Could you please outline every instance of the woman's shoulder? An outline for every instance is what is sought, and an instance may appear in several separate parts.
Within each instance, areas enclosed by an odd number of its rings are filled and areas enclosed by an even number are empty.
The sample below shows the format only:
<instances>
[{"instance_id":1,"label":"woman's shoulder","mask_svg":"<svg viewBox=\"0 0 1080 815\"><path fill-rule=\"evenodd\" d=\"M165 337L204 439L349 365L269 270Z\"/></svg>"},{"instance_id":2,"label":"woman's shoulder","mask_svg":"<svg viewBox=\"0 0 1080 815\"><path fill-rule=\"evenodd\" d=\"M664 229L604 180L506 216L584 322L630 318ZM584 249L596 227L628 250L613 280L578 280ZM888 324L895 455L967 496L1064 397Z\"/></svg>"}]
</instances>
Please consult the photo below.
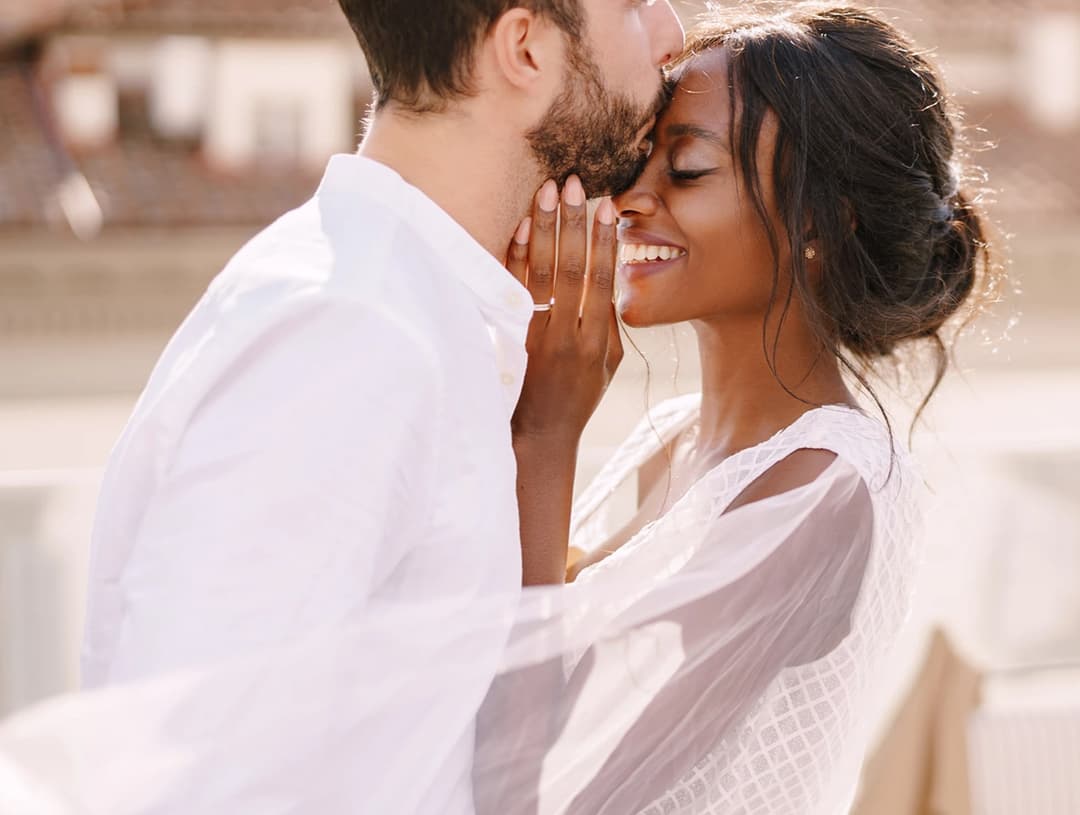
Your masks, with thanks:
<instances>
[{"instance_id":1,"label":"woman's shoulder","mask_svg":"<svg viewBox=\"0 0 1080 815\"><path fill-rule=\"evenodd\" d=\"M838 460L837 454L829 450L800 448L786 454L748 484L735 497L727 507L728 512L747 505L778 496L809 485L824 475Z\"/></svg>"},{"instance_id":2,"label":"woman's shoulder","mask_svg":"<svg viewBox=\"0 0 1080 815\"><path fill-rule=\"evenodd\" d=\"M885 489L894 475L908 475L915 477L915 466L910 454L887 419L854 407L843 405L827 405L809 410L785 431L783 442L791 451L802 450L828 451L854 467L873 492Z\"/></svg>"},{"instance_id":3,"label":"woman's shoulder","mask_svg":"<svg viewBox=\"0 0 1080 815\"><path fill-rule=\"evenodd\" d=\"M854 407L831 405L812 408L770 438L725 460L710 477L710 498L728 510L808 487L827 473L838 474L845 471L867 488L856 493L876 506L916 503L922 482L910 456L885 420Z\"/></svg>"}]
</instances>

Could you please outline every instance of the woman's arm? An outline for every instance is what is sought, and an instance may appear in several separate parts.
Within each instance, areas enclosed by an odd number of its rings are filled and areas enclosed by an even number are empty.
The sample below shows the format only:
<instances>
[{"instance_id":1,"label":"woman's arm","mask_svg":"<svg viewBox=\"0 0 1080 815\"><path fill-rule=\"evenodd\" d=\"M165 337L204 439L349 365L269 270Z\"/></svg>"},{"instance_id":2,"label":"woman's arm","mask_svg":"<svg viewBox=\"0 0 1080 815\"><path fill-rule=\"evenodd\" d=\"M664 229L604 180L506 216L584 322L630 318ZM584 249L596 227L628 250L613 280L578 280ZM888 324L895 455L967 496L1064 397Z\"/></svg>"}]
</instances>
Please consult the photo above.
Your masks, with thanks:
<instances>
[{"instance_id":1,"label":"woman's arm","mask_svg":"<svg viewBox=\"0 0 1080 815\"><path fill-rule=\"evenodd\" d=\"M535 312L526 343L529 359L524 388L512 421L514 447L518 462L518 493L524 585L562 583L565 578L574 475L580 436L621 360L622 351L612 299L616 247L614 207L608 199L601 202L593 225L591 260L588 251L588 220L584 193L576 177L570 177L562 191L561 218L555 208L544 210L545 188L537 195L530 226L520 230L508 254L508 268L527 284L536 305L552 304L550 308Z\"/></svg>"},{"instance_id":2,"label":"woman's arm","mask_svg":"<svg viewBox=\"0 0 1080 815\"><path fill-rule=\"evenodd\" d=\"M523 585L561 584L567 577L567 555L577 449L577 442L562 442L534 436L513 439L518 463L517 485L523 565Z\"/></svg>"}]
</instances>

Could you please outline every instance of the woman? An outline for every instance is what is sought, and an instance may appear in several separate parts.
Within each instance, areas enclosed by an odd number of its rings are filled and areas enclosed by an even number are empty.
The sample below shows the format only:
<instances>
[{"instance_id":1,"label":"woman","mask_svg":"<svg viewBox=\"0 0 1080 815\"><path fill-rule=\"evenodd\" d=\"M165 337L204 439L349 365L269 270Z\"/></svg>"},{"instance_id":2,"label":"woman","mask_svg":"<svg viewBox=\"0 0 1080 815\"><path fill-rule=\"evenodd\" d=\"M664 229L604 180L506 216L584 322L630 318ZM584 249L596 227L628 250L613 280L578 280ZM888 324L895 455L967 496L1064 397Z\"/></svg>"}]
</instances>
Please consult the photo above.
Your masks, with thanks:
<instances>
[{"instance_id":1,"label":"woman","mask_svg":"<svg viewBox=\"0 0 1080 815\"><path fill-rule=\"evenodd\" d=\"M515 421L526 584L577 580L566 592L578 623L604 610L605 622L564 652L562 681L543 680L538 670L510 672L497 682L482 723L477 785L481 811L787 813L848 811L861 762L873 678L906 613L915 556L918 477L864 375L903 349L925 346L934 357L932 395L946 369L945 324L981 287L989 265L979 210L963 190L957 127L935 71L909 41L874 13L840 6L800 5L780 14L717 11L697 28L672 72L673 98L656 125L652 153L638 182L613 200L619 215L618 312L632 327L692 322L701 354L702 394L665 403L639 426L582 496L570 537L568 507L580 420L559 423L557 348L569 347L558 311L578 317L577 290L552 288L547 274L531 280L522 267L551 267L553 215L536 210L518 235L532 245L511 247L509 268L526 278L540 309L530 339L530 374ZM634 516L615 524L603 517L615 487L636 476L640 503ZM563 224L561 250L585 242L581 218ZM864 413L848 386L851 380L867 389L880 413ZM509 738L503 729L525 699L534 710ZM612 273L598 250L591 274ZM594 381L602 385L608 372L596 354ZM532 778L521 771L532 755L542 757ZM632 656L643 631L648 633L645 658ZM578 331L596 335L586 307Z\"/></svg>"}]
</instances>

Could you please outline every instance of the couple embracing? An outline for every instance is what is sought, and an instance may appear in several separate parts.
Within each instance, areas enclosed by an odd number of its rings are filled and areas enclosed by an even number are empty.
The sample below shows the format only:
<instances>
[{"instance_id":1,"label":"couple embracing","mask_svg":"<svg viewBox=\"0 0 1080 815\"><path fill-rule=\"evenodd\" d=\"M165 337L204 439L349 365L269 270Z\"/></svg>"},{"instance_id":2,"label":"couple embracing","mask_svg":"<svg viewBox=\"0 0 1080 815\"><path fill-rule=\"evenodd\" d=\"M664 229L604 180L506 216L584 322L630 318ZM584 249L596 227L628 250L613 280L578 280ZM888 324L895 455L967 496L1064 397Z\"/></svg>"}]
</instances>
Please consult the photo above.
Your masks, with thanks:
<instances>
[{"instance_id":1,"label":"couple embracing","mask_svg":"<svg viewBox=\"0 0 1080 815\"><path fill-rule=\"evenodd\" d=\"M875 679L906 612L916 556L919 478L869 380L897 351L926 347L933 392L946 368L946 326L977 298L989 267L980 212L969 194L955 113L935 69L905 36L877 14L833 3L710 11L686 37L668 0L339 0L368 61L376 97L358 154L332 157L315 197L256 237L230 261L165 350L106 470L94 533L83 669L89 704L142 724L112 723L113 744L127 737L129 766L147 769L139 795L86 773L71 796L129 803L110 812L513 813L841 813L850 805L863 753ZM580 437L621 358L620 321L635 327L691 322L699 342L703 390L653 409L575 502L573 481ZM623 482L637 482L637 511L617 518L610 498Z\"/></svg>"}]
</instances>

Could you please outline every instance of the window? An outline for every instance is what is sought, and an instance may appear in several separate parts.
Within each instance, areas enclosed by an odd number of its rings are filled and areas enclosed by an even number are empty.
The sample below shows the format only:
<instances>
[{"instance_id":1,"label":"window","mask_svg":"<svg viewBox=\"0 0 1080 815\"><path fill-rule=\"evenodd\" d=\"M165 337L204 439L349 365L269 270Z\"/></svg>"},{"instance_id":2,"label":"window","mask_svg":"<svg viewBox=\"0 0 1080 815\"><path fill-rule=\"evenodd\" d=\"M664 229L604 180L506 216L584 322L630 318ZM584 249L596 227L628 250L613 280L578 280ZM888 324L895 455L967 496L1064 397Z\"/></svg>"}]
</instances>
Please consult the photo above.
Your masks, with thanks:
<instances>
[{"instance_id":1,"label":"window","mask_svg":"<svg viewBox=\"0 0 1080 815\"><path fill-rule=\"evenodd\" d=\"M280 167L286 162L320 171L331 153L352 150L357 125L353 117L354 79L348 51L341 43L316 41L228 40L217 44L213 87L206 125L205 151L209 160L221 168L239 170L257 163L273 162Z\"/></svg>"},{"instance_id":2,"label":"window","mask_svg":"<svg viewBox=\"0 0 1080 815\"><path fill-rule=\"evenodd\" d=\"M299 163L301 158L303 131L305 124L305 108L299 100L287 98L274 99L265 97L254 100L253 110L254 150L256 160L261 163L276 164L286 163L292 165Z\"/></svg>"}]
</instances>

